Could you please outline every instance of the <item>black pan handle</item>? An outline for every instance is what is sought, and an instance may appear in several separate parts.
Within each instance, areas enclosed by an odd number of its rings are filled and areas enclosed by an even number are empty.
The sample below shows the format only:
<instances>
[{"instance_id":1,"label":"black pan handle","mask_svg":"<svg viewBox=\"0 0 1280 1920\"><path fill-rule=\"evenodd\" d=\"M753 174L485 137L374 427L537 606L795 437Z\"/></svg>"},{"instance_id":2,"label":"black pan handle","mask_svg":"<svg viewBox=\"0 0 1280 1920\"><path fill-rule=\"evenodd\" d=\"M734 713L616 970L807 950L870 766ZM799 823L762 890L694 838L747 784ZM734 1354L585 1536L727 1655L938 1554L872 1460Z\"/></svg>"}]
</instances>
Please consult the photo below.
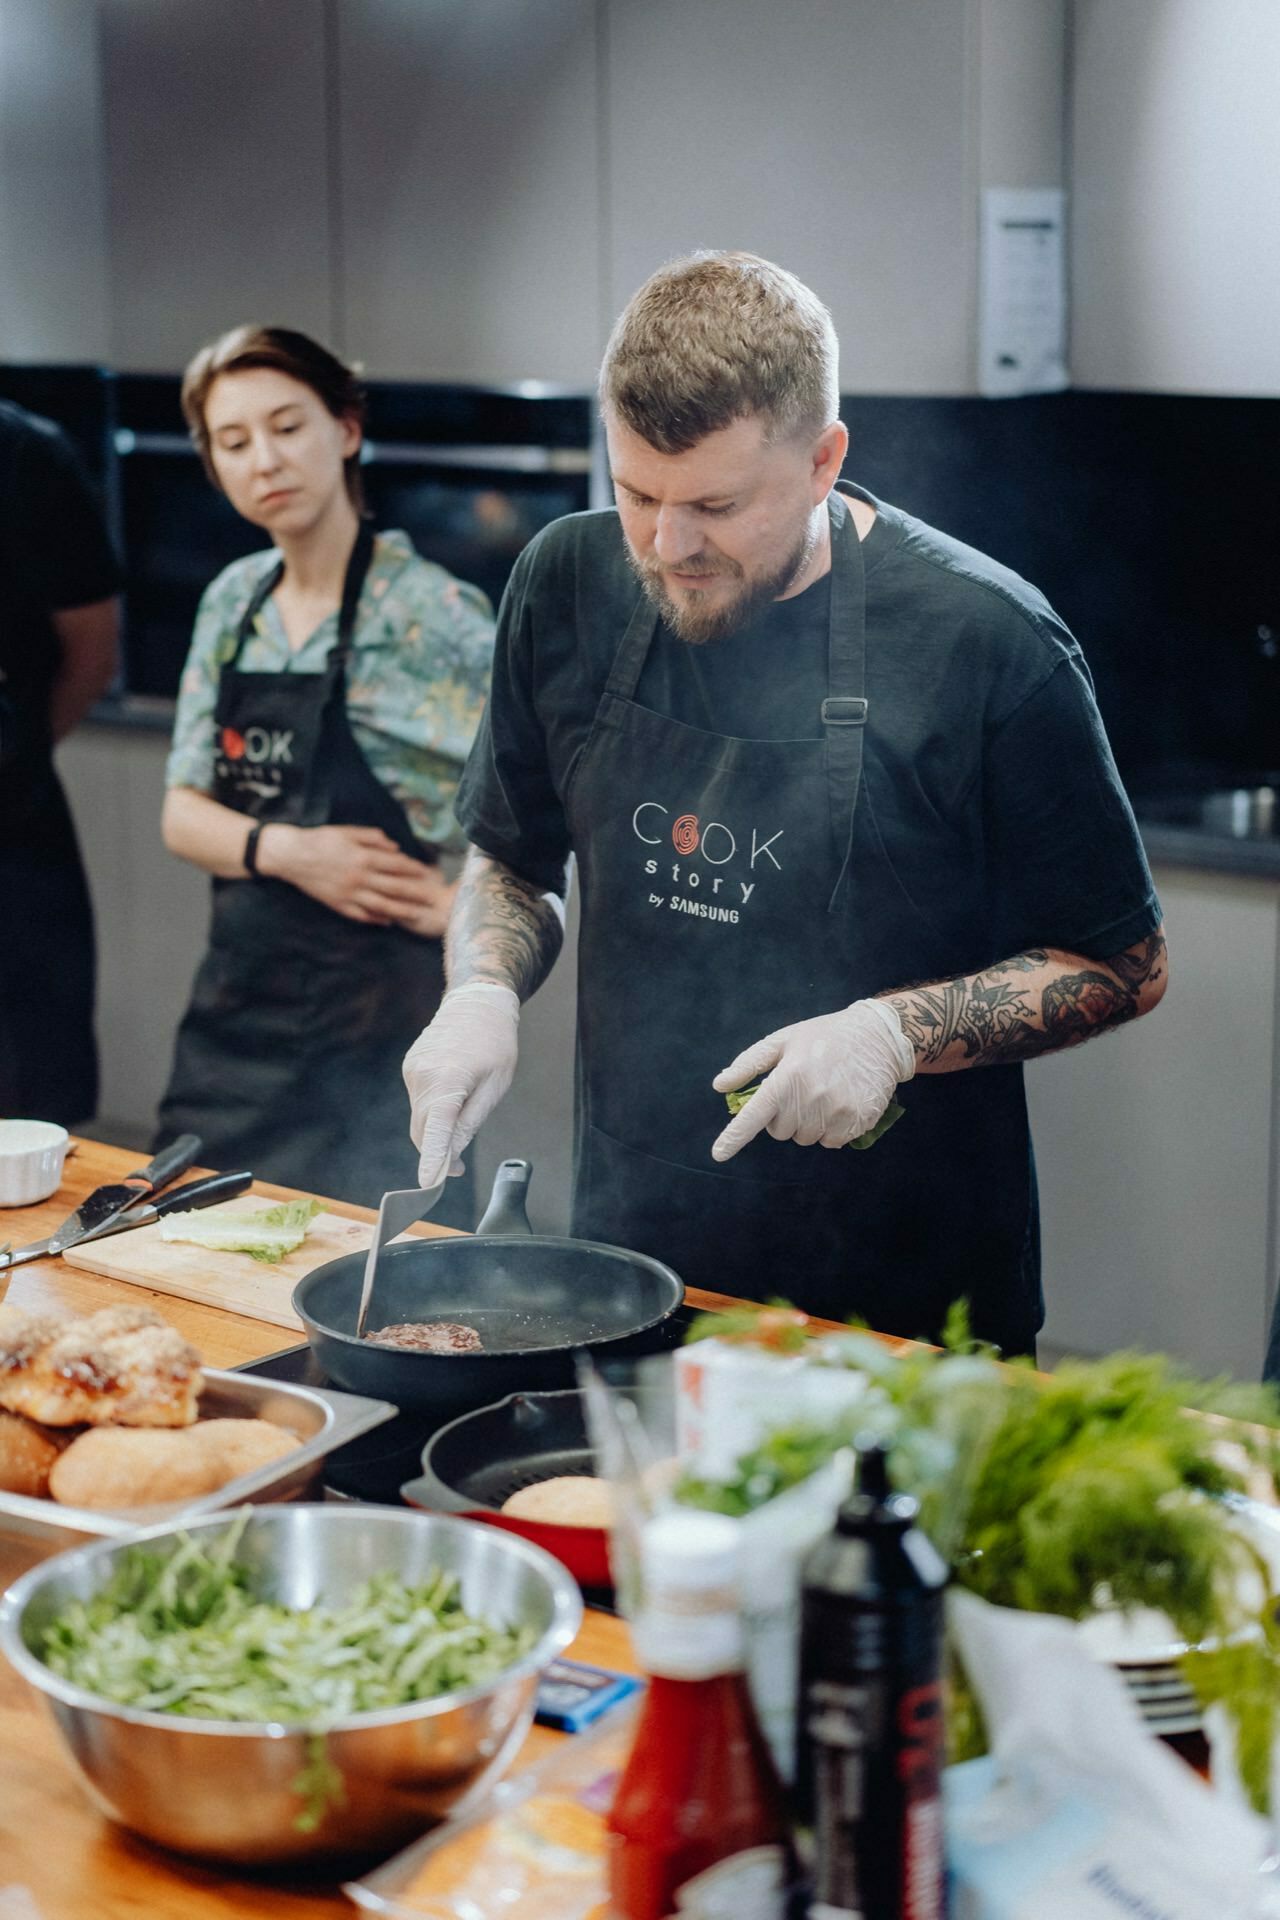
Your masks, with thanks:
<instances>
[{"instance_id":1,"label":"black pan handle","mask_svg":"<svg viewBox=\"0 0 1280 1920\"><path fill-rule=\"evenodd\" d=\"M502 1162L497 1169L489 1202L476 1230L478 1235L507 1236L528 1236L533 1233L526 1209L527 1194L532 1174L531 1162L519 1159L510 1159Z\"/></svg>"},{"instance_id":2,"label":"black pan handle","mask_svg":"<svg viewBox=\"0 0 1280 1920\"><path fill-rule=\"evenodd\" d=\"M477 1501L462 1495L442 1482L425 1463L420 1476L403 1484L400 1489L401 1499L408 1505L444 1514L465 1515L484 1510Z\"/></svg>"}]
</instances>

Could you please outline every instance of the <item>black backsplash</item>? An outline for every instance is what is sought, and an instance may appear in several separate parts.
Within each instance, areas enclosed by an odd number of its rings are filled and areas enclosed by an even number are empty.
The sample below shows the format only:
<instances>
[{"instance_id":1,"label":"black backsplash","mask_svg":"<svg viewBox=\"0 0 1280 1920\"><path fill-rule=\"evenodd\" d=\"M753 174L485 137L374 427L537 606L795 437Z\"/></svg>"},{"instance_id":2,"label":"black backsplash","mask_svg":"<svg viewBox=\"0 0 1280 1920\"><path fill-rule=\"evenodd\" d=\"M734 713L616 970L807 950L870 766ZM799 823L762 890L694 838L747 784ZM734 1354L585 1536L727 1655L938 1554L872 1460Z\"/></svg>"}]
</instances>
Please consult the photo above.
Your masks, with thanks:
<instances>
[{"instance_id":1,"label":"black backsplash","mask_svg":"<svg viewBox=\"0 0 1280 1920\"><path fill-rule=\"evenodd\" d=\"M853 435L847 474L890 501L998 558L1041 588L1082 642L1120 769L1136 798L1280 781L1280 400L1071 391L1016 400L847 395L841 407ZM111 376L96 368L0 366L0 392L60 421L79 439L120 517L130 580L129 680L137 692L169 693L175 686L199 590L227 559L262 542L209 486L183 445L176 376ZM507 482L513 542L456 538L445 497L491 502L496 492L488 476L393 465L366 472L375 507L409 527L426 551L499 591L515 547L548 515L585 503L586 475L512 474ZM524 397L460 387L372 383L370 428L383 442L499 439L508 444L583 445L589 429L586 396ZM112 439L116 426L173 437L173 450L119 460Z\"/></svg>"},{"instance_id":2,"label":"black backsplash","mask_svg":"<svg viewBox=\"0 0 1280 1920\"><path fill-rule=\"evenodd\" d=\"M1137 796L1186 787L1252 786L1280 768L1280 400L1074 392L1009 401L849 396L841 407L853 435L846 473L869 489L1005 563L1038 585L1079 638L1092 668L1105 721L1121 771Z\"/></svg>"}]
</instances>

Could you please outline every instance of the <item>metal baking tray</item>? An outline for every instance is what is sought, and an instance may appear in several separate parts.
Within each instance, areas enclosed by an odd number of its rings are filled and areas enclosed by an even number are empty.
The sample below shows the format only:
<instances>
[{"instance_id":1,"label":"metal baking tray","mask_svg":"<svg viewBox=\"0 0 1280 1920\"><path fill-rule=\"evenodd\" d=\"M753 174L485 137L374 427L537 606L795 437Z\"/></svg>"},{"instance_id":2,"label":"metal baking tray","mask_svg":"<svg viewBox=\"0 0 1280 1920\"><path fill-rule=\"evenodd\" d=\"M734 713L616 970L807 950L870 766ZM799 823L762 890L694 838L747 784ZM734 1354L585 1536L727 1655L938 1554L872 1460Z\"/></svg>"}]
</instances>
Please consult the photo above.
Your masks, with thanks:
<instances>
[{"instance_id":1,"label":"metal baking tray","mask_svg":"<svg viewBox=\"0 0 1280 1920\"><path fill-rule=\"evenodd\" d=\"M193 1519L229 1506L321 1498L324 1457L349 1441L394 1417L398 1409L389 1402L334 1390L288 1384L231 1371L204 1368L199 1418L254 1417L269 1420L294 1433L302 1443L298 1449L195 1499L107 1511L74 1508L48 1499L0 1492L0 1539L15 1537L37 1547L36 1559L95 1538L119 1538L140 1527Z\"/></svg>"}]
</instances>

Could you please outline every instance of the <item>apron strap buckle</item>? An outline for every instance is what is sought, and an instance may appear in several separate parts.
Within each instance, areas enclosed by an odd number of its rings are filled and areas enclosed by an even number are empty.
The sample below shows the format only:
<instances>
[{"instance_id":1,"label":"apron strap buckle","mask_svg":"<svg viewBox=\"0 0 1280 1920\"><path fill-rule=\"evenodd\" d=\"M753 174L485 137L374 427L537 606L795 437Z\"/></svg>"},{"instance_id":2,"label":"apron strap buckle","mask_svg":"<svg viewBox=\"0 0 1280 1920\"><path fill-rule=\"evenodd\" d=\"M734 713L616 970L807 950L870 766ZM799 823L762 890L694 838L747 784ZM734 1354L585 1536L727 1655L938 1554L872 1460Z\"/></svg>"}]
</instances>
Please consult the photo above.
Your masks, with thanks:
<instances>
[{"instance_id":1,"label":"apron strap buckle","mask_svg":"<svg viewBox=\"0 0 1280 1920\"><path fill-rule=\"evenodd\" d=\"M866 724L869 703L865 697L825 697L821 704L821 721L824 726L860 726Z\"/></svg>"}]
</instances>

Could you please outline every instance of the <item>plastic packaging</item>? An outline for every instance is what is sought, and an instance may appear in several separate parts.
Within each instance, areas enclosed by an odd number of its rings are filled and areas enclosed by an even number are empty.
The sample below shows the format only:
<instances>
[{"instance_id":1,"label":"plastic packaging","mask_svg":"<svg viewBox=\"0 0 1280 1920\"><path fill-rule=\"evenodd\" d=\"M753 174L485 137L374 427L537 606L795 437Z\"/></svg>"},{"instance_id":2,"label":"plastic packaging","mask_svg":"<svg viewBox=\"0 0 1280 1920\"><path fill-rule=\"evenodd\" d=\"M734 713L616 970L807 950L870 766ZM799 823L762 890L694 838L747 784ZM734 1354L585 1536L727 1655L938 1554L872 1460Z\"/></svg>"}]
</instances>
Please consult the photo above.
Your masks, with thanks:
<instances>
[{"instance_id":1,"label":"plastic packaging","mask_svg":"<svg viewBox=\"0 0 1280 1920\"><path fill-rule=\"evenodd\" d=\"M604 1920L607 1898L605 1816L614 1796L634 1735L637 1708L633 1703L612 1713L572 1739L548 1734L546 1757L502 1784L468 1817L448 1821L360 1880L344 1889L359 1908L395 1920L554 1920Z\"/></svg>"}]
</instances>

